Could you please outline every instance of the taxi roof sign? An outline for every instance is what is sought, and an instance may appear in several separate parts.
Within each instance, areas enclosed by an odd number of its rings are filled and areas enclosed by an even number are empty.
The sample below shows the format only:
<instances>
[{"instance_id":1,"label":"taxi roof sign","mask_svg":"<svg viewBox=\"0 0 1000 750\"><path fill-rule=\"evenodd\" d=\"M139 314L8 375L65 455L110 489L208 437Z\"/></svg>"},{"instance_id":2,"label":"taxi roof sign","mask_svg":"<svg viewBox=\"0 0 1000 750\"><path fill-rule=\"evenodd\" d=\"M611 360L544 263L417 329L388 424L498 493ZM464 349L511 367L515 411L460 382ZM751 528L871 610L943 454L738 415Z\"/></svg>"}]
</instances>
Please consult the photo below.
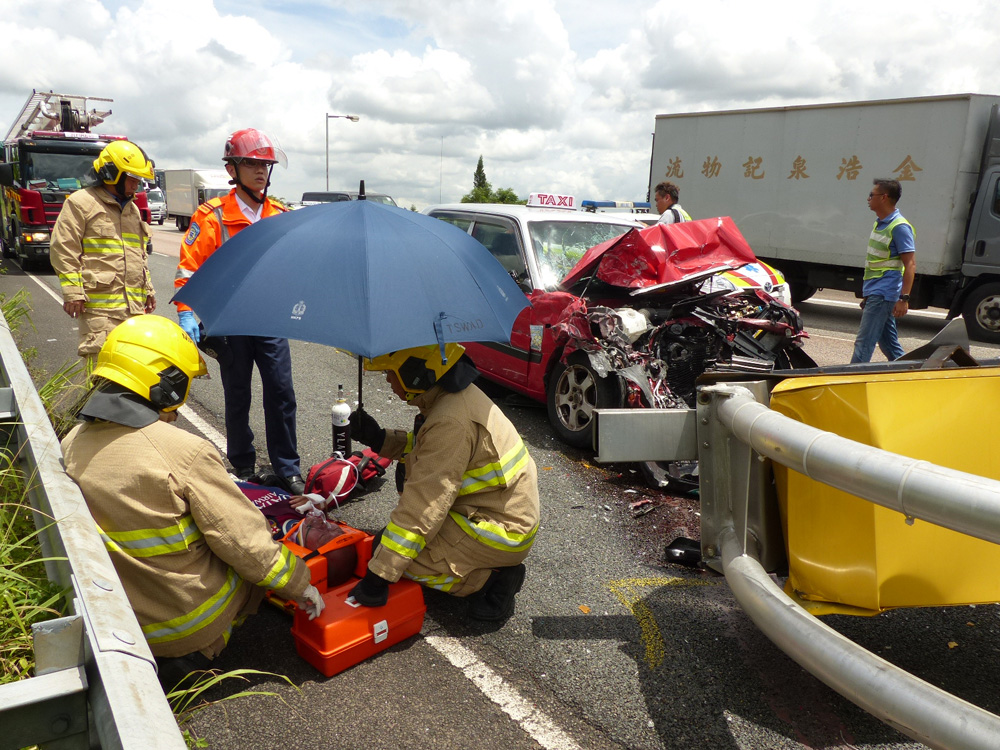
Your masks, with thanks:
<instances>
[{"instance_id":1,"label":"taxi roof sign","mask_svg":"<svg viewBox=\"0 0 1000 750\"><path fill-rule=\"evenodd\" d=\"M569 195L562 195L538 192L534 192L529 194L527 205L531 207L559 208L571 210L575 210L577 207L575 196Z\"/></svg>"}]
</instances>

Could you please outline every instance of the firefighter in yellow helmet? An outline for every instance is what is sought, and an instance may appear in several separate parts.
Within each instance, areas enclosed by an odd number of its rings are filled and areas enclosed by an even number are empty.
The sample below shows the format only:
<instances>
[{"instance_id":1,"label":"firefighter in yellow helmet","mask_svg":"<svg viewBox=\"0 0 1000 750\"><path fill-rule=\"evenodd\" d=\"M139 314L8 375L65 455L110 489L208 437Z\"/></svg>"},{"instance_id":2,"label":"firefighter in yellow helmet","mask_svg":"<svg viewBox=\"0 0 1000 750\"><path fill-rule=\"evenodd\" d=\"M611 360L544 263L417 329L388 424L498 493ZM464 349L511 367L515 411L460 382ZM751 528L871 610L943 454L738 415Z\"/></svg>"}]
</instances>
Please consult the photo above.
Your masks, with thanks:
<instances>
[{"instance_id":1,"label":"firefighter in yellow helmet","mask_svg":"<svg viewBox=\"0 0 1000 750\"><path fill-rule=\"evenodd\" d=\"M258 608L266 587L300 604L314 617L324 608L323 599L311 584L308 568L270 535L266 519L230 480L217 449L208 441L170 424L188 395L192 379L207 373L197 347L178 325L160 316L146 315L125 320L108 335L93 372L94 391L81 411L82 419L62 442L66 471L79 485L159 668L161 682L167 690L191 670L205 669L224 648L235 625Z\"/></svg>"},{"instance_id":2,"label":"firefighter in yellow helmet","mask_svg":"<svg viewBox=\"0 0 1000 750\"><path fill-rule=\"evenodd\" d=\"M494 403L472 383L479 373L458 343L406 349L365 361L366 370L384 371L393 393L420 409L412 432L381 428L373 417L360 410L351 414L352 436L386 457L405 461L405 474L401 484L399 501L373 552L365 578L350 592L362 606L380 606L386 602L388 585L403 576L434 589L470 599L469 615L477 620L500 621L509 618L526 573L523 563L532 545L540 522L536 467L514 426Z\"/></svg>"},{"instance_id":3,"label":"firefighter in yellow helmet","mask_svg":"<svg viewBox=\"0 0 1000 750\"><path fill-rule=\"evenodd\" d=\"M137 145L121 140L108 143L93 163L97 184L74 192L65 200L53 230L50 252L51 263L59 278L64 302L64 311L79 324L79 355L86 359L89 372L107 335L119 322L135 315L152 312L155 308L155 293L147 266L146 248L150 232L133 200L141 180L154 180L153 163Z\"/></svg>"}]
</instances>

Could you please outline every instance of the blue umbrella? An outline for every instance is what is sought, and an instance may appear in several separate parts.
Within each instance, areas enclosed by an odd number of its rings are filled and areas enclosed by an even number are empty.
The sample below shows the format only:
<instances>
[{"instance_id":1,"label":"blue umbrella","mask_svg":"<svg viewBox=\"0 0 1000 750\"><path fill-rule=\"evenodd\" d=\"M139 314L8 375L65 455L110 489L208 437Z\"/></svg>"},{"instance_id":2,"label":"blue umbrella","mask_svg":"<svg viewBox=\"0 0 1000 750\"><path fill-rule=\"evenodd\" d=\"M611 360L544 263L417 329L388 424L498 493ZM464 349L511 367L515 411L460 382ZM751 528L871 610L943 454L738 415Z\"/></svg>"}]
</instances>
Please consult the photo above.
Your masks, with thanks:
<instances>
[{"instance_id":1,"label":"blue umbrella","mask_svg":"<svg viewBox=\"0 0 1000 750\"><path fill-rule=\"evenodd\" d=\"M282 337L330 345L371 358L403 348L438 343L469 341L508 341L517 315L529 302L499 262L478 241L449 223L397 207L361 200L314 205L260 221L235 235L210 257L173 298L194 308L209 335L249 335Z\"/></svg>"},{"instance_id":2,"label":"blue umbrella","mask_svg":"<svg viewBox=\"0 0 1000 750\"><path fill-rule=\"evenodd\" d=\"M359 356L359 400L361 356L373 357L404 348L439 343L466 341L509 341L514 320L528 304L527 298L503 267L478 241L449 223L408 210L364 200L314 205L259 221L235 235L212 254L173 299L189 305L198 314L208 335L250 335L289 338L335 346Z\"/></svg>"}]
</instances>

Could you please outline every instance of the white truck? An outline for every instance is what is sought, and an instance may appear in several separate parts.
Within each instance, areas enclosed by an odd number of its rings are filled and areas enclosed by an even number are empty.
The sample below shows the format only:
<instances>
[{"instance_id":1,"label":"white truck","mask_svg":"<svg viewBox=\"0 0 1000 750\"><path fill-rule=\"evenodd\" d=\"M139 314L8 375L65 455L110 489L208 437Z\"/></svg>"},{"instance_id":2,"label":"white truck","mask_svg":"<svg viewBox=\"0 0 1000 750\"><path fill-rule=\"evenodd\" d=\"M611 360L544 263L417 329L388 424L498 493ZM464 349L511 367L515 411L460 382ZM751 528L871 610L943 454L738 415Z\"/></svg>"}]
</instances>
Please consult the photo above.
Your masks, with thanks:
<instances>
[{"instance_id":1,"label":"white truck","mask_svg":"<svg viewBox=\"0 0 1000 750\"><path fill-rule=\"evenodd\" d=\"M910 308L942 307L953 317L963 314L971 338L1000 343L1000 96L956 95L762 109L657 115L650 173L650 195L658 182L670 180L679 186L682 204L696 218L731 216L759 258L780 269L791 284L794 301L807 300L819 287L861 292L866 241L875 218L865 203L874 178L899 179L903 192L897 207L916 229L916 279L911 295Z\"/></svg>"},{"instance_id":2,"label":"white truck","mask_svg":"<svg viewBox=\"0 0 1000 750\"><path fill-rule=\"evenodd\" d=\"M190 218L201 203L215 197L227 194L231 188L229 174L223 169L163 169L163 182L167 205L167 218L174 220L178 229L186 231L190 223Z\"/></svg>"}]
</instances>

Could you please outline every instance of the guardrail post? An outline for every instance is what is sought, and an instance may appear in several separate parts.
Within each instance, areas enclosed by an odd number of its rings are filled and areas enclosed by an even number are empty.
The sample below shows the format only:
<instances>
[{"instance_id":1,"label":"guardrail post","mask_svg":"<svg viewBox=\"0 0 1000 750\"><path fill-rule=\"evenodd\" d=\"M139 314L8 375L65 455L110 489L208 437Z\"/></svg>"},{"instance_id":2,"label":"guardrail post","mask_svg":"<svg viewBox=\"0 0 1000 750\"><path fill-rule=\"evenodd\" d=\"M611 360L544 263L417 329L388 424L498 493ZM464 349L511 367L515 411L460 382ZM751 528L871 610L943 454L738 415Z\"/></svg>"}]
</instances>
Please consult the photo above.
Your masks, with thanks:
<instances>
[{"instance_id":1,"label":"guardrail post","mask_svg":"<svg viewBox=\"0 0 1000 750\"><path fill-rule=\"evenodd\" d=\"M701 541L703 562L718 572L723 572L722 542L724 531L733 530L746 549L751 547L757 550L756 556L767 571L774 571L784 566L786 558L778 504L769 463L747 444L737 439L717 418L718 405L738 392L752 397L766 405L769 401L769 387L767 381L751 381L737 385L721 384L698 388L697 406L698 443L701 513Z\"/></svg>"}]
</instances>

